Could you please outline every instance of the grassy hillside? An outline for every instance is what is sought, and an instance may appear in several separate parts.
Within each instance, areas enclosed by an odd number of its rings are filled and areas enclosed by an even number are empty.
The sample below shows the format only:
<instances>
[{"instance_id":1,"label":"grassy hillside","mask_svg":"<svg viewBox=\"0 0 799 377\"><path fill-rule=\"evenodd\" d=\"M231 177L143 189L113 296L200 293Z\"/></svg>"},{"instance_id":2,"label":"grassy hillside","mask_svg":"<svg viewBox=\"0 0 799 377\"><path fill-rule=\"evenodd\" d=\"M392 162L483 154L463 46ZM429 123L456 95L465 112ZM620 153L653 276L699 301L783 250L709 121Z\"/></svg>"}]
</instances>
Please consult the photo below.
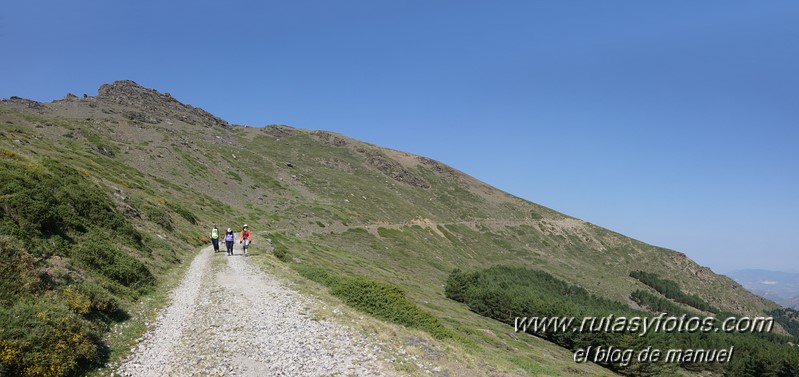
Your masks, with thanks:
<instances>
[{"instance_id":1,"label":"grassy hillside","mask_svg":"<svg viewBox=\"0 0 799 377\"><path fill-rule=\"evenodd\" d=\"M441 340L466 354L486 357L499 373L561 375L607 373L595 366L572 363L570 352L538 338L512 332L513 328L470 311L466 305L444 297L444 285L453 269L471 271L502 265L541 270L605 299L633 306L631 292L652 289L629 274L634 271L656 274L678 284L687 296L695 296L718 310L748 315L762 315L777 305L750 294L733 281L700 266L681 253L648 245L505 193L434 160L363 143L338 134L276 126L257 128L233 125L163 94L124 81L102 87L97 97L71 98L44 104L16 98L0 101L0 145L4 171L15 185L3 184L0 224L19 261L6 270L35 275L58 260L82 278L43 288L33 282L4 299L4 313L18 305L38 305L39 300L69 301L68 294L60 293L81 282L98 286L97 291L116 299L121 310L163 284L158 277L178 266L204 238L210 224L236 228L246 222L257 232L256 245L268 238L294 269L372 281L399 289L412 302L456 336ZM20 215L27 202L16 202L19 192L29 192L32 200L53 211L32 215L41 221L37 233L28 231L30 220ZM106 322L83 315L90 324ZM83 357L79 365L90 364L90 358Z\"/></svg>"},{"instance_id":2,"label":"grassy hillside","mask_svg":"<svg viewBox=\"0 0 799 377\"><path fill-rule=\"evenodd\" d=\"M111 353L103 339L113 325L130 319L132 303L155 290L158 283L156 276L176 265L190 251L180 245L187 241L196 243L186 225L174 222L171 211L143 193L137 197L120 196L121 189L101 185L94 181L90 171L50 157L38 157L0 148L0 268L0 323L4 324L0 332L0 358L4 370L12 374L41 375L65 375L104 363ZM110 191L118 193L119 202L115 202Z\"/></svg>"}]
</instances>

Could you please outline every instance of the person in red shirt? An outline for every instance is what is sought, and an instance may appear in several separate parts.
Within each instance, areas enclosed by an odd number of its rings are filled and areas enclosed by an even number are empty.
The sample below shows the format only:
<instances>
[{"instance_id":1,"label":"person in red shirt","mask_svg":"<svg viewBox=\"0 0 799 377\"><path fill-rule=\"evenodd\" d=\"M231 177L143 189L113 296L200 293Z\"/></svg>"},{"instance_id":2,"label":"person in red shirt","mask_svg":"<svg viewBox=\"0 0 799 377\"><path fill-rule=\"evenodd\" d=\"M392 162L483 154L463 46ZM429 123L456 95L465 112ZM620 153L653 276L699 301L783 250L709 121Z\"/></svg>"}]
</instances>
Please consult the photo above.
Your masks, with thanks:
<instances>
[{"instance_id":1,"label":"person in red shirt","mask_svg":"<svg viewBox=\"0 0 799 377\"><path fill-rule=\"evenodd\" d=\"M239 239L243 249L244 255L247 256L249 245L251 242L252 238L252 234L247 224L244 224Z\"/></svg>"}]
</instances>

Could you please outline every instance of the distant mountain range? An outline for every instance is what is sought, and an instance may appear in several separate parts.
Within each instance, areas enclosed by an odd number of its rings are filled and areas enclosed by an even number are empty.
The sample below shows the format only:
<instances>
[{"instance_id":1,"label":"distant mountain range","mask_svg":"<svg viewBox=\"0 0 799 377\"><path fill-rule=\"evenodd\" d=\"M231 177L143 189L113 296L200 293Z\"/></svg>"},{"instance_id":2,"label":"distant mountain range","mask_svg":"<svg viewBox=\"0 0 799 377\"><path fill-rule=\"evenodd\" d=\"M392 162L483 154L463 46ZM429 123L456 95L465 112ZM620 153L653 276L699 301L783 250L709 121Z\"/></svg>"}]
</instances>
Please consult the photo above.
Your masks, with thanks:
<instances>
[{"instance_id":1,"label":"distant mountain range","mask_svg":"<svg viewBox=\"0 0 799 377\"><path fill-rule=\"evenodd\" d=\"M747 269L736 271L728 276L742 285L748 290L756 294L776 302L782 306L795 309L799 309L799 273L795 273L754 269Z\"/></svg>"}]
</instances>

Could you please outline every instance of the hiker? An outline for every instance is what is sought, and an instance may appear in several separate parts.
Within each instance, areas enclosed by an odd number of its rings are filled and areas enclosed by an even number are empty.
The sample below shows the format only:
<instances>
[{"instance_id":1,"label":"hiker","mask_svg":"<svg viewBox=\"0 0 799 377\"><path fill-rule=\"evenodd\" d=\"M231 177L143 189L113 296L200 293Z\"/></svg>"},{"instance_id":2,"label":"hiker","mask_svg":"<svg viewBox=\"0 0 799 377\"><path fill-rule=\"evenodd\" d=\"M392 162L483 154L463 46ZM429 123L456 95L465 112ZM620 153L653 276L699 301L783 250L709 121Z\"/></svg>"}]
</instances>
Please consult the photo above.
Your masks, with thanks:
<instances>
[{"instance_id":1,"label":"hiker","mask_svg":"<svg viewBox=\"0 0 799 377\"><path fill-rule=\"evenodd\" d=\"M233 255L233 249L235 236L234 233L231 228L227 228L224 239L225 241L227 251L227 255L229 256Z\"/></svg>"},{"instance_id":2,"label":"hiker","mask_svg":"<svg viewBox=\"0 0 799 377\"><path fill-rule=\"evenodd\" d=\"M214 226L210 229L210 237L213 245L214 251L215 253L220 251L219 250L219 231L216 225L212 225Z\"/></svg>"},{"instance_id":3,"label":"hiker","mask_svg":"<svg viewBox=\"0 0 799 377\"><path fill-rule=\"evenodd\" d=\"M247 256L248 249L249 245L251 242L252 236L247 224L244 224L242 230L240 234L240 244L242 244L243 251L245 256Z\"/></svg>"}]
</instances>

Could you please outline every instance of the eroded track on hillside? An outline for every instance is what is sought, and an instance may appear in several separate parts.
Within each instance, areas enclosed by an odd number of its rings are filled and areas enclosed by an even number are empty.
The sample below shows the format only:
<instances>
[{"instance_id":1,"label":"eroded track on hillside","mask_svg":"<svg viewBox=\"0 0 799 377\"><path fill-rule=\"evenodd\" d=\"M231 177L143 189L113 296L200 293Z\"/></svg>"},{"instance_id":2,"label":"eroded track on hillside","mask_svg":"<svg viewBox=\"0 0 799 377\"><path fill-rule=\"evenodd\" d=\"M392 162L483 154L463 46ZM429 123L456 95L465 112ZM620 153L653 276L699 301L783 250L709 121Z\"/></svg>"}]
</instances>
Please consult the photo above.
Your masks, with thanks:
<instances>
[{"instance_id":1,"label":"eroded track on hillside","mask_svg":"<svg viewBox=\"0 0 799 377\"><path fill-rule=\"evenodd\" d=\"M465 226L474 230L478 230L483 227L495 230L510 227L528 226L537 228L546 234L562 234L566 232L580 232L585 233L589 228L588 223L578 219L565 217L561 219L506 219L486 218L470 220L437 222L424 218L418 218L399 223L379 222L364 224L350 224L346 225L336 222L320 227L314 224L303 227L299 227L295 225L291 227L266 229L259 233L263 236L268 237L270 233L280 233L287 232L303 239L314 234L341 234L353 229L362 229L374 235L379 236L378 229L383 228L400 230L408 227L417 226L428 229L442 238L447 238L439 227L460 226Z\"/></svg>"}]
</instances>

